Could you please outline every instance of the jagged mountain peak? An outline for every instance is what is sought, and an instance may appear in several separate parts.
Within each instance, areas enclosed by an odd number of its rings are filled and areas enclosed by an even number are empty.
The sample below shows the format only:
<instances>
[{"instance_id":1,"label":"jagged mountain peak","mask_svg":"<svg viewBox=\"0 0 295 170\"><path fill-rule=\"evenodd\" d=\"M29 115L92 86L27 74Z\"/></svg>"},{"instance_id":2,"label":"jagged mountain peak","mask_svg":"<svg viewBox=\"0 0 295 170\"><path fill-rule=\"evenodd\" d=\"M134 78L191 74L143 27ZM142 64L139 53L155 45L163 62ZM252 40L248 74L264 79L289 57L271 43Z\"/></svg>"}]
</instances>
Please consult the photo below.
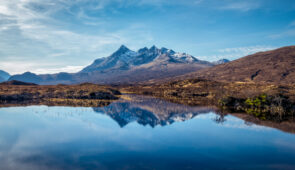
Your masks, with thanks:
<instances>
[{"instance_id":1,"label":"jagged mountain peak","mask_svg":"<svg viewBox=\"0 0 295 170\"><path fill-rule=\"evenodd\" d=\"M160 50L160 51L162 54L165 53L172 54L172 55L176 53L173 51L173 50L165 48L166 47L162 47Z\"/></svg>"},{"instance_id":2,"label":"jagged mountain peak","mask_svg":"<svg viewBox=\"0 0 295 170\"><path fill-rule=\"evenodd\" d=\"M115 56L121 55L127 52L132 51L124 45L121 45L118 50L113 53L112 56L116 55Z\"/></svg>"},{"instance_id":3,"label":"jagged mountain peak","mask_svg":"<svg viewBox=\"0 0 295 170\"><path fill-rule=\"evenodd\" d=\"M173 54L175 53L173 50L165 48L165 47L160 48L160 49L154 45L153 46L149 48L145 47L138 50L137 52L141 54L144 53L149 53L147 52L151 53L155 53L164 54L166 53Z\"/></svg>"},{"instance_id":4,"label":"jagged mountain peak","mask_svg":"<svg viewBox=\"0 0 295 170\"><path fill-rule=\"evenodd\" d=\"M152 50L157 50L158 48L154 45L149 49Z\"/></svg>"},{"instance_id":5,"label":"jagged mountain peak","mask_svg":"<svg viewBox=\"0 0 295 170\"><path fill-rule=\"evenodd\" d=\"M122 44L119 48L119 50L128 50L130 49L126 46Z\"/></svg>"},{"instance_id":6,"label":"jagged mountain peak","mask_svg":"<svg viewBox=\"0 0 295 170\"><path fill-rule=\"evenodd\" d=\"M154 53L159 53L160 49L158 49L154 44L149 50L149 52Z\"/></svg>"},{"instance_id":7,"label":"jagged mountain peak","mask_svg":"<svg viewBox=\"0 0 295 170\"><path fill-rule=\"evenodd\" d=\"M146 47L140 49L139 48L138 53L144 53L148 51L149 49Z\"/></svg>"},{"instance_id":8,"label":"jagged mountain peak","mask_svg":"<svg viewBox=\"0 0 295 170\"><path fill-rule=\"evenodd\" d=\"M168 49L164 47L163 47L160 49L161 53L165 53L168 52Z\"/></svg>"}]
</instances>

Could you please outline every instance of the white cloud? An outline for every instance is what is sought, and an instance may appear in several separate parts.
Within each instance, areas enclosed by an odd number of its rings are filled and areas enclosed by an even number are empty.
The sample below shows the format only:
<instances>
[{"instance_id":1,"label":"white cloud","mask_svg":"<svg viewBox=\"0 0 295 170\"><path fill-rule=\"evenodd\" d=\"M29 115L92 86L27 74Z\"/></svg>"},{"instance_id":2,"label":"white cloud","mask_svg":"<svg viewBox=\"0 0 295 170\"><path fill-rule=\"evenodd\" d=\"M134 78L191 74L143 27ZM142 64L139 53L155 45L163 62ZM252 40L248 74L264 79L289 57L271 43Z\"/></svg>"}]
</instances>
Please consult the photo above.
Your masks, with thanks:
<instances>
[{"instance_id":1,"label":"white cloud","mask_svg":"<svg viewBox=\"0 0 295 170\"><path fill-rule=\"evenodd\" d=\"M229 128L239 129L243 129L255 131L269 131L272 129L267 127L256 125L252 125L250 126L245 124L230 122L227 121L223 124L219 126L221 126Z\"/></svg>"},{"instance_id":2,"label":"white cloud","mask_svg":"<svg viewBox=\"0 0 295 170\"><path fill-rule=\"evenodd\" d=\"M192 3L196 5L197 5L203 2L203 0L196 0Z\"/></svg>"},{"instance_id":3,"label":"white cloud","mask_svg":"<svg viewBox=\"0 0 295 170\"><path fill-rule=\"evenodd\" d=\"M66 67L56 68L50 68L46 69L38 68L34 70L32 70L33 73L40 74L51 74L63 72L71 73L75 73L80 71L85 67L83 66L64 66Z\"/></svg>"},{"instance_id":4,"label":"white cloud","mask_svg":"<svg viewBox=\"0 0 295 170\"><path fill-rule=\"evenodd\" d=\"M11 74L18 74L22 73L26 70L30 70L30 68L34 67L37 63L36 64L28 62L29 63L26 63L18 61L9 62L5 61L6 62L1 61L0 64L0 69L3 70L4 70Z\"/></svg>"},{"instance_id":5,"label":"white cloud","mask_svg":"<svg viewBox=\"0 0 295 170\"><path fill-rule=\"evenodd\" d=\"M198 56L196 57L204 60L215 61L216 61L220 59L224 59L225 58L230 60L234 60L239 58L259 52L271 50L275 49L277 47L269 46L251 46L247 47L242 47L232 48L228 48L217 50L217 51L215 55L205 56Z\"/></svg>"},{"instance_id":6,"label":"white cloud","mask_svg":"<svg viewBox=\"0 0 295 170\"><path fill-rule=\"evenodd\" d=\"M260 7L260 5L257 1L255 2L238 1L234 1L236 2L231 2L219 8L219 9L224 10L233 10L245 12L256 9Z\"/></svg>"},{"instance_id":7,"label":"white cloud","mask_svg":"<svg viewBox=\"0 0 295 170\"><path fill-rule=\"evenodd\" d=\"M262 51L266 51L269 50L274 49L274 47L266 46L252 46L248 47L243 47L231 48L227 48L218 50L219 52L224 53L233 53L248 54L254 53Z\"/></svg>"},{"instance_id":8,"label":"white cloud","mask_svg":"<svg viewBox=\"0 0 295 170\"><path fill-rule=\"evenodd\" d=\"M0 69L8 72L13 75L16 74L21 74L27 71L29 71L38 74L50 74L64 72L74 73L79 71L83 69L86 66L63 66L58 63L35 62L28 61L7 61L3 62L0 62Z\"/></svg>"}]
</instances>

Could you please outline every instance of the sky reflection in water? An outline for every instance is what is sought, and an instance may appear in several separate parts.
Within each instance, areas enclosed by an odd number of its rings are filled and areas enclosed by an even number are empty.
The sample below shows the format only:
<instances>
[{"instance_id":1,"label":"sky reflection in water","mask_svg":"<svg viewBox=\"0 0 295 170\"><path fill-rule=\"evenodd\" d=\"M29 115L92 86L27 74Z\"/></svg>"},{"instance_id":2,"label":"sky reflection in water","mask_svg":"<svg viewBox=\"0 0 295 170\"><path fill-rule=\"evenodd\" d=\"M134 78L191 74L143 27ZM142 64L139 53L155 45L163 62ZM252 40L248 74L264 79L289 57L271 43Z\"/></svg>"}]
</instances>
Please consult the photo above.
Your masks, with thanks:
<instances>
[{"instance_id":1,"label":"sky reflection in water","mask_svg":"<svg viewBox=\"0 0 295 170\"><path fill-rule=\"evenodd\" d=\"M295 169L295 134L286 133L276 129L255 125L246 125L243 120L229 115L225 117L226 121L222 123L216 123L215 119L217 115L212 110L200 107L191 107L157 101L159 107L143 99L139 102L128 102L120 100L104 108L82 108L37 106L0 108L0 169L123 169L221 169L225 168L240 169Z\"/></svg>"}]
</instances>

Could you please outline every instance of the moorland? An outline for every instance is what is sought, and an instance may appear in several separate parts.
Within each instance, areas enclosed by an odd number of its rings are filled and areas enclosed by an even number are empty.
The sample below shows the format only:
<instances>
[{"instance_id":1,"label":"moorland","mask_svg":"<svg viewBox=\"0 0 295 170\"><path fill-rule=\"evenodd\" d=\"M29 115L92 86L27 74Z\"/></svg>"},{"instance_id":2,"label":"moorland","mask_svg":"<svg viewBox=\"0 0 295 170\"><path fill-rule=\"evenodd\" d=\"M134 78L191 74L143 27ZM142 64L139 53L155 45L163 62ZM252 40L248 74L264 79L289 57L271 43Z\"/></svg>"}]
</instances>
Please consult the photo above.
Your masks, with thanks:
<instances>
[{"instance_id":1,"label":"moorland","mask_svg":"<svg viewBox=\"0 0 295 170\"><path fill-rule=\"evenodd\" d=\"M96 107L101 106L105 106L109 104L113 100L117 100L121 94L118 90L115 89L108 86L102 86L94 84L86 83L78 85L49 85L43 86L30 83L26 83L17 81L8 81L10 82L0 83L0 106L30 105L50 105L73 106Z\"/></svg>"}]
</instances>

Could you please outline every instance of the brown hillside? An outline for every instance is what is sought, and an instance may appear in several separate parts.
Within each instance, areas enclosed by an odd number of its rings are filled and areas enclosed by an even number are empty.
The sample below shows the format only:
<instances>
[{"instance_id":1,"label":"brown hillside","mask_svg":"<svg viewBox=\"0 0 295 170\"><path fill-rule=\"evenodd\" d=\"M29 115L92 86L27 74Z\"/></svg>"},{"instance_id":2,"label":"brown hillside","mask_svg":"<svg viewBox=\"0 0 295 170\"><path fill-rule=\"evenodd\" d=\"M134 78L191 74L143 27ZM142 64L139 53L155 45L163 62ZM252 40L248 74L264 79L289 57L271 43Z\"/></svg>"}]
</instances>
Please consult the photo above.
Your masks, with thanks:
<instances>
[{"instance_id":1,"label":"brown hillside","mask_svg":"<svg viewBox=\"0 0 295 170\"><path fill-rule=\"evenodd\" d=\"M295 84L295 46L289 46L270 51L262 52L247 56L231 62L204 69L187 75L181 78L200 78L213 80L220 81L227 81L232 82L236 81L247 82L263 82L279 84Z\"/></svg>"}]
</instances>

